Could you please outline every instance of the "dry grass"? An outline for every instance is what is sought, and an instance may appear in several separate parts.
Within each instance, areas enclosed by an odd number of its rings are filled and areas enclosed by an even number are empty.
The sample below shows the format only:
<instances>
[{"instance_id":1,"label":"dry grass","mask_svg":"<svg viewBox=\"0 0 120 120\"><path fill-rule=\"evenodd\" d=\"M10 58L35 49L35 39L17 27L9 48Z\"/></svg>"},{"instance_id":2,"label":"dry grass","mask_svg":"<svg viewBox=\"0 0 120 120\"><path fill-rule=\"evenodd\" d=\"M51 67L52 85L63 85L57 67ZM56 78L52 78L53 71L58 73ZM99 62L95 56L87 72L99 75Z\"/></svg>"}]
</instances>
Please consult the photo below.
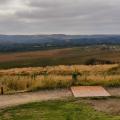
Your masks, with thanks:
<instances>
[{"instance_id":1,"label":"dry grass","mask_svg":"<svg viewBox=\"0 0 120 120\"><path fill-rule=\"evenodd\" d=\"M44 89L59 88L66 87L70 87L71 83L71 76L64 76L50 75L46 76L40 75L42 76L38 76L35 78L30 77L32 76L3 76L0 78L0 82L4 87L5 91L12 91L27 90L31 90Z\"/></svg>"},{"instance_id":2,"label":"dry grass","mask_svg":"<svg viewBox=\"0 0 120 120\"><path fill-rule=\"evenodd\" d=\"M80 73L88 73L86 72L93 74L93 73L96 74L102 72L108 71L110 69L115 68L119 66L118 64L112 64L110 65L88 65L90 66L86 65L75 65L67 66L63 65L55 66L39 67L35 67L21 68L17 68L5 70L0 70L0 75L30 75L34 74L39 75L47 73L50 74L65 75L69 75L76 71Z\"/></svg>"},{"instance_id":3,"label":"dry grass","mask_svg":"<svg viewBox=\"0 0 120 120\"><path fill-rule=\"evenodd\" d=\"M120 86L120 75L104 75L106 76L102 75L87 75L89 76L84 75L86 76L81 76L78 80L76 84L77 85L98 85L116 87Z\"/></svg>"},{"instance_id":4,"label":"dry grass","mask_svg":"<svg viewBox=\"0 0 120 120\"><path fill-rule=\"evenodd\" d=\"M115 64L113 65L98 65L90 66L82 65L64 66L63 65L51 67L51 66L46 67L28 68L24 68L18 69L20 68L5 70L0 70L0 76L1 74L0 80L0 84L2 84L3 85L6 92L12 91L27 90L32 90L47 89L60 88L64 87L67 88L71 86L73 81L72 74L75 72L77 72L78 76L77 75L77 80L75 81L75 85L93 85L112 86L120 86L120 75L118 74L110 74L111 69L114 73L116 69L120 67L119 65Z\"/></svg>"}]
</instances>

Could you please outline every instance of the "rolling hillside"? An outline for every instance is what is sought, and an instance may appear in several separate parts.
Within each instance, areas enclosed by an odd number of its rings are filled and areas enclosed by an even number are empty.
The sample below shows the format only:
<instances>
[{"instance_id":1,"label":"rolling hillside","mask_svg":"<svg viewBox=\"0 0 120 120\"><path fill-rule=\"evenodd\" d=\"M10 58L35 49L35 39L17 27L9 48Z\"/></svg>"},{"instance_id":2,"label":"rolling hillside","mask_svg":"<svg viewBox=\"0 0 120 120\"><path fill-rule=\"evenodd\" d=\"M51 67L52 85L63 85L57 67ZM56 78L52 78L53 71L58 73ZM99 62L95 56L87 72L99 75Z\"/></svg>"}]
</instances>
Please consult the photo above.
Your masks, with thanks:
<instances>
[{"instance_id":1,"label":"rolling hillside","mask_svg":"<svg viewBox=\"0 0 120 120\"><path fill-rule=\"evenodd\" d=\"M51 65L49 66L56 65L66 65L83 64L88 64L86 65L93 64L105 64L120 63L120 47L118 46L87 46L85 47L80 47L68 48L60 49L48 50L40 51L22 52L12 53L0 54L0 68L7 68L24 67L28 67L33 66L31 67L42 66L46 66Z\"/></svg>"},{"instance_id":2,"label":"rolling hillside","mask_svg":"<svg viewBox=\"0 0 120 120\"><path fill-rule=\"evenodd\" d=\"M101 45L105 44L109 45L113 44L116 45L120 44L120 35L68 35L58 34L55 34L51 35L0 35L0 52L8 52L27 51L40 50L53 49L60 48L73 47L78 46L95 45Z\"/></svg>"}]
</instances>

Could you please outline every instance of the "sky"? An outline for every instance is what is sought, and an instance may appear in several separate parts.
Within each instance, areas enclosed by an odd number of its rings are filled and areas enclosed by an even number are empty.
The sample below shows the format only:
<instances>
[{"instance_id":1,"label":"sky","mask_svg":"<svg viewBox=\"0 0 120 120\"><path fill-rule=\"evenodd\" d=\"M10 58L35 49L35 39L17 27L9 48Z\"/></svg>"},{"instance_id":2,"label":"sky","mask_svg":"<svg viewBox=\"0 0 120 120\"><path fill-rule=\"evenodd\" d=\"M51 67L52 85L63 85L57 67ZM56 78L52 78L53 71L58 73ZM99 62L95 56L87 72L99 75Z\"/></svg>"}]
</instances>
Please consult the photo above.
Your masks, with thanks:
<instances>
[{"instance_id":1,"label":"sky","mask_svg":"<svg viewBox=\"0 0 120 120\"><path fill-rule=\"evenodd\" d=\"M120 34L120 0L0 0L0 34Z\"/></svg>"}]
</instances>

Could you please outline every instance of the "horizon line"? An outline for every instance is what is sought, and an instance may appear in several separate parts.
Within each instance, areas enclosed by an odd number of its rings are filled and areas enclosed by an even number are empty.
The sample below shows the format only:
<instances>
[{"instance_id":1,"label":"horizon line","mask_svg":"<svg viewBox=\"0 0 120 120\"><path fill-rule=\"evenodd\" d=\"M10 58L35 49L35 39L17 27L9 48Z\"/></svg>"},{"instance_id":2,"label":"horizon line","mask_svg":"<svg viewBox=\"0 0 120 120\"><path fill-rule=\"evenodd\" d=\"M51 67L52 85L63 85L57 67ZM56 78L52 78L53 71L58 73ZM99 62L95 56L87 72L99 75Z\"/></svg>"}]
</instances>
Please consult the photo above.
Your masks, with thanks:
<instances>
[{"instance_id":1,"label":"horizon line","mask_svg":"<svg viewBox=\"0 0 120 120\"><path fill-rule=\"evenodd\" d=\"M31 35L35 36L46 35L46 36L49 35L58 35L71 36L78 36L76 35L83 36L94 36L97 35L95 36L102 35L120 35L120 33L118 34L110 34L112 33L105 34L107 33L103 34L99 33L101 34L69 34L59 33L61 34L57 33L59 34L55 33L50 33L52 34L46 33L39 33L37 34L0 34L1 37L1 35L10 36L18 36L16 35L21 36L33 36Z\"/></svg>"}]
</instances>

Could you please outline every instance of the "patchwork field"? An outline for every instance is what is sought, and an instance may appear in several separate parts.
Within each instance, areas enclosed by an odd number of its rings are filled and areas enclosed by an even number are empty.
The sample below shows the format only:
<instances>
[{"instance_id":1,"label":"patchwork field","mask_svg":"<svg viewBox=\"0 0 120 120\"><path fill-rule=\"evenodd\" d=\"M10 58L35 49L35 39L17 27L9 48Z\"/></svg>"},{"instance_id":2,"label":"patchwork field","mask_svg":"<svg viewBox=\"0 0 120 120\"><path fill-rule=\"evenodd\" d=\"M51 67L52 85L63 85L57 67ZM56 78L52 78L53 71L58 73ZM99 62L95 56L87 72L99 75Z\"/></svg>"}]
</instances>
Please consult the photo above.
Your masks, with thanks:
<instances>
[{"instance_id":1,"label":"patchwork field","mask_svg":"<svg viewBox=\"0 0 120 120\"><path fill-rule=\"evenodd\" d=\"M105 47L103 46L87 46L85 47L79 47L59 49L50 50L40 51L26 52L8 53L0 53L0 69L4 69L20 67L30 67L45 66L62 65L67 65L84 64L105 64L116 63L120 63L120 48L116 46Z\"/></svg>"}]
</instances>

